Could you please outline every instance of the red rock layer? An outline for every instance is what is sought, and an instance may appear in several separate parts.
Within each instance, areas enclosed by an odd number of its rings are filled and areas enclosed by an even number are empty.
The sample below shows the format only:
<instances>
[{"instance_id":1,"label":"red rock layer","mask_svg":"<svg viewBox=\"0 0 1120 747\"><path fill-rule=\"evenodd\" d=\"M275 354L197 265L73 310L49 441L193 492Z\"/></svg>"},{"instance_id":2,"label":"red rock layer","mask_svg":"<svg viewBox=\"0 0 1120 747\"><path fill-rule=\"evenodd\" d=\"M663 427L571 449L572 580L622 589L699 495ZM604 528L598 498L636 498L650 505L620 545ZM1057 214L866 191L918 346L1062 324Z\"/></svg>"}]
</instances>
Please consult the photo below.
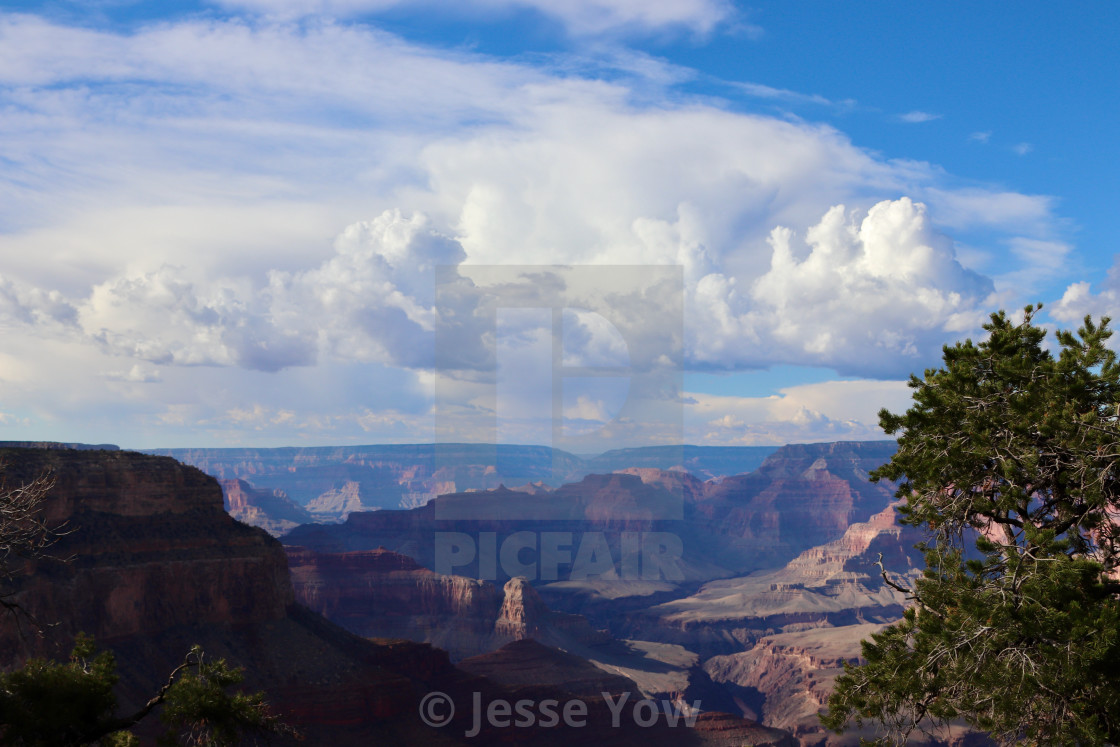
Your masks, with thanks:
<instances>
[{"instance_id":1,"label":"red rock layer","mask_svg":"<svg viewBox=\"0 0 1120 747\"><path fill-rule=\"evenodd\" d=\"M73 558L64 563L47 557L28 564L16 600L43 620L60 622L58 633L86 632L100 639L149 634L183 623L261 622L283 618L293 599L282 548L262 532L234 521L223 510L221 490L213 480L196 469L182 466L170 459L146 457L130 452L83 451L0 451L9 485L26 483L42 474L50 474L55 485L44 505L43 517L48 525L64 527L65 534L50 551L52 558ZM13 626L0 624L0 638L4 650L23 650Z\"/></svg>"},{"instance_id":2,"label":"red rock layer","mask_svg":"<svg viewBox=\"0 0 1120 747\"><path fill-rule=\"evenodd\" d=\"M307 510L291 501L283 491L258 489L252 487L249 483L239 479L220 480L227 510L232 517L244 523L262 528L274 536L278 536L297 526L314 521L312 514Z\"/></svg>"},{"instance_id":3,"label":"red rock layer","mask_svg":"<svg viewBox=\"0 0 1120 747\"><path fill-rule=\"evenodd\" d=\"M449 651L455 660L493 650L511 641L533 638L548 642L594 645L606 641L606 633L593 630L584 617L550 611L526 580L515 577L501 589L489 582L433 573L404 555L383 550L342 553L318 553L299 547L288 547L288 555L296 598L303 604L357 634L368 637L398 637L431 643Z\"/></svg>"}]
</instances>

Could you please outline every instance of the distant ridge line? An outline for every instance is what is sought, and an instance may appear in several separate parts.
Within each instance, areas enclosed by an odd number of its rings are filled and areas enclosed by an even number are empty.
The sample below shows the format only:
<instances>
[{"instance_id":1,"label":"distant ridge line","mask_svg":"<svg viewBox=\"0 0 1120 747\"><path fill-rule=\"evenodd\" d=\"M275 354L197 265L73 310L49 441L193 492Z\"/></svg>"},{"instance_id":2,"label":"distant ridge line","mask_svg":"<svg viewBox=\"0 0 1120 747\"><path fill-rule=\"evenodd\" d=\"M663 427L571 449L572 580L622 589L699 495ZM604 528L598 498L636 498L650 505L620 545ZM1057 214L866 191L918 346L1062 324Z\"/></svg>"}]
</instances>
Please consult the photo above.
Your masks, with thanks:
<instances>
[{"instance_id":1,"label":"distant ridge line","mask_svg":"<svg viewBox=\"0 0 1120 747\"><path fill-rule=\"evenodd\" d=\"M0 448L24 448L54 450L86 450L121 451L120 446L113 444L95 444L42 441L0 441Z\"/></svg>"}]
</instances>

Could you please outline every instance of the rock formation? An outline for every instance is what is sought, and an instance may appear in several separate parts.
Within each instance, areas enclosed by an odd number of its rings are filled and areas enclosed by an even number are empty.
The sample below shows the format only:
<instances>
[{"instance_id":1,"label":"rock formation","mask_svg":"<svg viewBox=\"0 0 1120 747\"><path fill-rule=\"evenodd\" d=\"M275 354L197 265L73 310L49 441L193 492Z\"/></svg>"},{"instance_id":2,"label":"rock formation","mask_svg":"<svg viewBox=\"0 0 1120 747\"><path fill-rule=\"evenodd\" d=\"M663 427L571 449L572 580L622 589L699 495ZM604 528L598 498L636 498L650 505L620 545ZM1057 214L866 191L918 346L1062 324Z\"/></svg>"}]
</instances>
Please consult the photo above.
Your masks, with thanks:
<instances>
[{"instance_id":1,"label":"rock formation","mask_svg":"<svg viewBox=\"0 0 1120 747\"><path fill-rule=\"evenodd\" d=\"M854 728L841 735L825 732L816 715L826 706L836 678L842 673L844 663L857 661L860 654L860 642L884 627L880 624L868 623L832 628L818 628L765 636L750 651L709 658L704 666L712 679L728 688L739 703L741 712L762 714L760 720L769 726L793 733L803 745L828 745L832 747L852 747L876 736L872 728ZM973 732L961 723L943 729L933 738L920 734L912 734L906 743L918 745L993 745L984 735Z\"/></svg>"},{"instance_id":2,"label":"rock formation","mask_svg":"<svg viewBox=\"0 0 1120 747\"><path fill-rule=\"evenodd\" d=\"M24 484L49 470L57 482L44 504L44 519L70 530L53 548L53 555L69 560L38 559L19 571L14 600L53 624L40 636L21 636L11 615L0 618L0 667L16 666L29 655L65 656L75 632L87 631L116 654L121 680L117 690L124 709L134 708L150 696L193 643L201 644L208 653L245 667L245 687L264 691L276 710L305 733L306 743L345 746L374 744L421 745L488 743L570 745L575 738L610 745L726 744L753 734L762 743L790 745L789 736L729 716L703 716L691 730L674 729L665 718L648 730L627 723L615 730L603 702L590 701L587 726L546 729L484 727L476 741L469 740L471 698L512 701L529 692L534 698L569 698L571 694L544 686L514 691L452 667L445 653L426 645L403 641L375 644L354 636L294 602L283 549L263 531L236 522L224 511L221 487L198 470L167 459L126 452L27 449L1 449L0 458L10 485ZM447 693L458 709L454 720L442 730L426 726L419 717L420 699L436 690Z\"/></svg>"},{"instance_id":3,"label":"rock formation","mask_svg":"<svg viewBox=\"0 0 1120 747\"><path fill-rule=\"evenodd\" d=\"M614 577L624 579L609 592L612 599L649 592L622 565L621 533L658 532L681 540L680 577L670 580L666 589L767 568L781 567L805 550L838 539L853 522L865 521L892 501L893 485L868 483L867 472L888 460L894 448L893 441L785 446L768 457L758 472L704 483L688 473L640 468L607 475L591 475L548 492L532 494L503 488L446 495L411 511L389 510L351 514L343 525L296 527L283 541L322 552L354 551L382 547L411 556L426 567L435 568L435 539L440 532L496 533L499 545L516 532L571 533L573 556L585 540L604 540L614 563ZM499 563L490 576L475 559L453 573L502 581L512 575ZM565 588L567 593L578 594L613 576L600 573ZM568 562L556 580L569 581L573 562ZM582 595L595 605L595 595ZM563 604L564 610L583 612Z\"/></svg>"},{"instance_id":4,"label":"rock formation","mask_svg":"<svg viewBox=\"0 0 1120 747\"><path fill-rule=\"evenodd\" d=\"M705 662L704 668L715 682L732 685L730 689L744 712L759 713L762 723L791 732L805 743L859 745L859 734L854 732L840 736L827 734L816 716L826 705L836 677L843 672L843 662L859 660L860 641L883 627L877 624L863 624L834 628L820 628L763 637L750 651L712 657Z\"/></svg>"},{"instance_id":5,"label":"rock formation","mask_svg":"<svg viewBox=\"0 0 1120 747\"><path fill-rule=\"evenodd\" d=\"M296 599L310 608L362 637L403 638L429 643L448 651L454 660L493 651L506 643L530 638L564 647L601 645L610 638L604 631L595 631L583 617L551 611L523 578L510 579L502 589L489 582L434 573L404 555L383 550L341 553L319 553L291 546L287 549Z\"/></svg>"},{"instance_id":6,"label":"rock formation","mask_svg":"<svg viewBox=\"0 0 1120 747\"><path fill-rule=\"evenodd\" d=\"M283 550L261 531L233 521L223 510L221 491L211 477L168 459L158 459L121 451L65 451L31 449L0 451L6 479L10 485L28 483L40 474L50 473L56 484L44 506L43 517L48 526L65 526L66 533L51 551L51 556L31 563L17 600L43 620L60 622L65 633L87 632L98 639L151 634L188 620L201 624L237 621L254 624L283 617L293 600ZM9 625L0 649L12 651L20 648Z\"/></svg>"},{"instance_id":7,"label":"rock formation","mask_svg":"<svg viewBox=\"0 0 1120 747\"><path fill-rule=\"evenodd\" d=\"M419 696L417 676L459 678L443 654L418 645L406 653L415 659L415 673L396 672L380 663L387 654L294 605L283 548L262 531L236 522L224 512L221 489L211 477L174 461L127 452L4 449L0 453L8 485L22 484L49 472L56 483L44 503L43 519L67 532L51 550L52 557L31 561L18 578L14 600L49 625L42 636L27 633L28 623L8 615L0 620L0 665L12 667L31 655L64 658L75 633L85 631L116 654L121 675L120 694L124 708L134 707L151 696L193 643L200 643L208 652L246 667L246 686L265 690L275 708L314 739L339 739L341 744L365 743L354 735L382 733L388 720L411 718L410 709ZM419 743L423 724L406 728Z\"/></svg>"},{"instance_id":8,"label":"rock formation","mask_svg":"<svg viewBox=\"0 0 1120 747\"><path fill-rule=\"evenodd\" d=\"M922 539L920 531L897 524L894 506L889 506L866 521L852 524L838 540L805 551L781 569L754 573L749 576L709 582L693 595L651 607L644 615L636 617L635 625L650 635L662 635L664 640L685 640L709 654L724 653L749 645L759 636L778 631L824 626L837 627L867 622L886 623L900 618L906 602L905 595L883 583L877 563L880 554L895 583L909 584L925 565L914 545Z\"/></svg>"},{"instance_id":9,"label":"rock formation","mask_svg":"<svg viewBox=\"0 0 1120 747\"><path fill-rule=\"evenodd\" d=\"M18 597L42 617L61 621L52 641L27 643L0 625L3 650L59 655L72 633L85 629L118 653L125 702L140 701L194 641L249 668L248 685L264 690L317 740L344 745L378 737L401 744L461 740L426 728L416 717L417 702L429 689L445 689L466 700L479 687L493 694L536 688L565 688L544 673L561 658L572 665L571 687L585 674L597 681L584 660L650 694L682 704L696 699L797 732L804 744L823 739L814 719L843 660L858 656L858 639L899 615L905 600L878 578L877 557L903 581L922 564L910 547L919 537L894 522L890 485L870 485L866 473L890 458L893 443L792 445L776 451L755 473L706 481L685 470L640 466L552 487L541 468L506 484L540 483L508 491L485 465L448 471L395 455L292 450L281 458L249 451L210 467L225 473L228 511L278 532L312 515L300 502L322 510L318 518L385 500L397 507L437 489L461 490L415 509L351 513L345 524L295 526L286 538L288 557L265 533L237 523L223 512L221 491L206 475L171 461L124 452L13 450L7 456L9 481L27 480L52 465L59 483L47 515L78 529L57 547L73 562L38 561ZM602 533L616 562L623 532L669 532L682 541L685 580L617 578L595 578L569 579L570 563L553 584L499 574L491 581L433 573L432 537L443 531L493 532L498 543L515 532L571 532L575 549L586 534ZM448 656L422 643L369 644L292 602L300 601L362 636L427 641L484 666L510 665L525 682L490 683L454 668ZM746 722L706 713L682 743L737 739ZM602 732L606 743L627 744L625 735ZM466 523L445 516L448 508L471 515ZM781 741L781 732L759 732L761 738ZM479 575L477 563L455 572ZM679 510L679 518L665 518L667 506ZM462 493L464 483L487 489ZM596 630L607 625L620 641Z\"/></svg>"},{"instance_id":10,"label":"rock formation","mask_svg":"<svg viewBox=\"0 0 1120 747\"><path fill-rule=\"evenodd\" d=\"M257 449L163 449L150 453L173 457L221 480L239 479L262 491L282 490L297 504L311 509L316 521L335 522L345 519L349 512L418 507L440 494L536 483L554 488L593 473L603 474L633 467L682 470L704 479L753 471L775 447L652 447L614 451L589 459L540 446L443 444ZM271 504L251 517L270 522Z\"/></svg>"},{"instance_id":11,"label":"rock formation","mask_svg":"<svg viewBox=\"0 0 1120 747\"><path fill-rule=\"evenodd\" d=\"M756 473L705 482L686 472L633 467L615 475L594 475L539 496L520 495L503 489L438 498L474 512L475 524L440 521L441 502L409 512L389 511L352 515L344 526L297 528L291 538L325 550L353 549L376 540L431 563L431 534L454 529L496 532L498 542L515 531L572 531L576 545L580 531L672 530L683 539L686 582L604 579L537 584L541 605L589 617L593 627L608 627L623 642L580 653L603 669L629 677L644 692L683 701L701 691L707 702L798 732L808 743L823 738L816 716L844 659L859 657L859 639L901 616L905 597L882 582L876 563L879 557L901 584L912 580L924 563L913 545L921 539L919 531L897 525L891 485L869 483L866 473L890 459L894 443L843 443L783 447L769 457ZM506 599L517 599L516 613L502 612L503 626L529 627L518 615L533 616L538 600L526 583L512 595L507 583ZM667 495L681 499L682 518L677 522L653 521L639 512ZM559 502L548 520L531 520L541 512L533 499ZM745 576L732 573L736 567L755 572Z\"/></svg>"},{"instance_id":12,"label":"rock formation","mask_svg":"<svg viewBox=\"0 0 1120 747\"><path fill-rule=\"evenodd\" d=\"M278 536L297 526L314 521L312 514L306 509L291 501L283 491L278 489L267 490L254 488L248 483L241 479L219 480L223 492L226 509L232 517L246 524L263 528L271 535Z\"/></svg>"}]
</instances>

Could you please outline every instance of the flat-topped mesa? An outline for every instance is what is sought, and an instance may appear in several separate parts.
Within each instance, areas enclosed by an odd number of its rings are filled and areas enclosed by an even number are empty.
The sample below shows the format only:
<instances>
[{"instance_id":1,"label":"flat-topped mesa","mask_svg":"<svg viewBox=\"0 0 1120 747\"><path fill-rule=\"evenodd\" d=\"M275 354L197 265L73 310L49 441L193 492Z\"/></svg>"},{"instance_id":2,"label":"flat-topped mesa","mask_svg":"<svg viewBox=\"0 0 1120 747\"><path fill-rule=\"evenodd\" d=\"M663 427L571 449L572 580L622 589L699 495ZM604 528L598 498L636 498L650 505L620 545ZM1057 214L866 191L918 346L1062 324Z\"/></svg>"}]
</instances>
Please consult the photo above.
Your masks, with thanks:
<instances>
[{"instance_id":1,"label":"flat-topped mesa","mask_svg":"<svg viewBox=\"0 0 1120 747\"><path fill-rule=\"evenodd\" d=\"M627 474L637 476L645 484L659 487L674 495L681 496L686 502L695 502L703 499L706 490L710 488L709 484L687 472L679 469L666 470L648 467L634 467L615 471L619 474Z\"/></svg>"},{"instance_id":2,"label":"flat-topped mesa","mask_svg":"<svg viewBox=\"0 0 1120 747\"><path fill-rule=\"evenodd\" d=\"M119 451L120 447L114 444L90 444L74 442L30 441L0 441L0 449L15 448L29 448L55 450L90 450Z\"/></svg>"},{"instance_id":3,"label":"flat-topped mesa","mask_svg":"<svg viewBox=\"0 0 1120 747\"><path fill-rule=\"evenodd\" d=\"M82 630L101 640L161 631L180 624L213 623L254 623L282 618L293 599L283 549L259 530L236 522L224 511L222 491L213 479L172 459L126 452L25 449L0 449L0 459L9 488L25 484L42 475L49 475L54 485L42 502L42 517L47 525L65 527L65 533L49 551L51 557L29 562L25 575L17 579L15 601L45 621L59 624L55 632L64 637ZM10 615L0 621L0 639L12 652L23 648Z\"/></svg>"}]
</instances>

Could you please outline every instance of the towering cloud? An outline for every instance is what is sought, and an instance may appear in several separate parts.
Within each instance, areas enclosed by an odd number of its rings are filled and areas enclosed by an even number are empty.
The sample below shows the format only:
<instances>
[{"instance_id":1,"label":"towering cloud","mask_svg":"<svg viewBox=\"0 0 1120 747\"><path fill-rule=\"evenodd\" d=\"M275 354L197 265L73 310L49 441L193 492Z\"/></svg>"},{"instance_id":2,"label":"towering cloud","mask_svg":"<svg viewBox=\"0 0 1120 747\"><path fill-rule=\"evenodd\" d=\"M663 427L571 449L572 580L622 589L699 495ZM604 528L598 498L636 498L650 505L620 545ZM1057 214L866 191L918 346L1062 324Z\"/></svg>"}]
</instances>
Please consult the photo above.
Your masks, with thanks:
<instances>
[{"instance_id":1,"label":"towering cloud","mask_svg":"<svg viewBox=\"0 0 1120 747\"><path fill-rule=\"evenodd\" d=\"M804 234L807 253L800 251L792 229L776 227L768 238L772 251L769 271L757 278L745 293L721 273L706 276L698 287L696 359L718 365L736 359L744 364L766 365L778 362L826 365L848 373L903 376L934 355L946 338L977 327L993 287L991 280L963 268L955 257L951 240L933 230L925 205L906 198L878 203L863 215L838 204ZM734 339L749 340L752 344L732 348Z\"/></svg>"},{"instance_id":2,"label":"towering cloud","mask_svg":"<svg viewBox=\"0 0 1120 747\"><path fill-rule=\"evenodd\" d=\"M956 180L933 164L891 159L858 145L834 127L694 95L693 72L616 45L626 33L658 30L709 33L734 16L723 0L677 2L476 0L461 12L537 9L587 44L581 54L505 59L411 43L365 21L394 2L378 0L225 0L226 15L185 15L150 24L81 26L25 14L0 14L0 161L0 319L7 347L0 359L0 410L48 424L91 412L146 428L305 423L319 437L344 423L368 441L386 421L398 439L430 413L436 311L433 267L461 267L460 320L475 310L467 267L481 265L682 266L685 368L700 371L745 371L781 363L828 367L847 374L893 379L935 361L941 344L975 328L1001 285L1037 278L1056 231L1053 200ZM572 310L566 318L565 358L576 365L659 364L659 351L620 346L594 318ZM865 421L787 399L789 406L729 413L728 429L752 412L819 432L868 434ZM466 325L449 360L464 370L462 403L474 407L470 376L483 376L482 327ZM581 392L563 407L573 420L601 422L610 402ZM832 106L827 99L739 83L729 87L774 102ZM992 246L1009 258L1004 276L983 264ZM953 242L969 232L985 234L983 248ZM1086 293L1075 288L1065 305L1072 309ZM704 409L704 423L723 417Z\"/></svg>"}]
</instances>

